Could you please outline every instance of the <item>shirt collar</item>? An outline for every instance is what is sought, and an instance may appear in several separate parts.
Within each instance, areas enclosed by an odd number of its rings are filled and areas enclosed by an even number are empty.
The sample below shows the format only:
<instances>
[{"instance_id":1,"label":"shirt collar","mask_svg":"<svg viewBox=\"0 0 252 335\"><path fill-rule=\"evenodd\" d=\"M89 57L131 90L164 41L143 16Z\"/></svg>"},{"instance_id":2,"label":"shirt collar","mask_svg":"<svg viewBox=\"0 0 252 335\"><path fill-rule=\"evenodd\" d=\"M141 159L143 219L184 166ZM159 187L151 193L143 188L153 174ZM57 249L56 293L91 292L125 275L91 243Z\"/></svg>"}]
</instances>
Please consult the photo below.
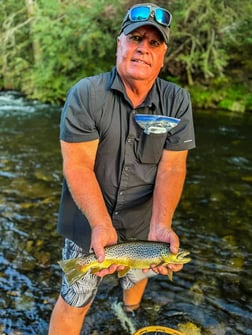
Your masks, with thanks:
<instances>
[{"instance_id":1,"label":"shirt collar","mask_svg":"<svg viewBox=\"0 0 252 335\"><path fill-rule=\"evenodd\" d=\"M155 108L156 109L157 109L159 104L159 96L158 92L157 85L156 81L155 81L144 102L138 107L147 107L145 106L152 107L154 104ZM126 93L125 88L120 76L117 71L115 66L112 71L113 75L113 79L114 78L111 85L111 90L115 90L121 92L126 100L130 102Z\"/></svg>"}]
</instances>

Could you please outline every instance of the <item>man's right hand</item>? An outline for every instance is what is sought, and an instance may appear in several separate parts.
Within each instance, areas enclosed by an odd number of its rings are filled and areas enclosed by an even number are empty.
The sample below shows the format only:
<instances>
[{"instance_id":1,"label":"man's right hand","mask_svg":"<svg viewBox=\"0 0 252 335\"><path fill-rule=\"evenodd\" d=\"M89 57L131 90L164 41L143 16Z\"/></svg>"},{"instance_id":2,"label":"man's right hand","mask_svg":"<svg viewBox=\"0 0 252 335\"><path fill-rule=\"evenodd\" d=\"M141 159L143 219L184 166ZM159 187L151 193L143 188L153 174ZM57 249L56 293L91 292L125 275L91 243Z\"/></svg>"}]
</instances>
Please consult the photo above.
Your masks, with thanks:
<instances>
[{"instance_id":1,"label":"man's right hand","mask_svg":"<svg viewBox=\"0 0 252 335\"><path fill-rule=\"evenodd\" d=\"M97 258L100 263L105 260L105 252L104 248L107 246L116 244L118 239L118 237L116 231L113 226L98 225L92 228L91 247L96 255ZM106 275L111 274L117 271L123 270L124 268L123 266L119 266L115 264L113 264L108 268L102 269L102 270L96 273L96 275L100 277L104 277Z\"/></svg>"}]
</instances>

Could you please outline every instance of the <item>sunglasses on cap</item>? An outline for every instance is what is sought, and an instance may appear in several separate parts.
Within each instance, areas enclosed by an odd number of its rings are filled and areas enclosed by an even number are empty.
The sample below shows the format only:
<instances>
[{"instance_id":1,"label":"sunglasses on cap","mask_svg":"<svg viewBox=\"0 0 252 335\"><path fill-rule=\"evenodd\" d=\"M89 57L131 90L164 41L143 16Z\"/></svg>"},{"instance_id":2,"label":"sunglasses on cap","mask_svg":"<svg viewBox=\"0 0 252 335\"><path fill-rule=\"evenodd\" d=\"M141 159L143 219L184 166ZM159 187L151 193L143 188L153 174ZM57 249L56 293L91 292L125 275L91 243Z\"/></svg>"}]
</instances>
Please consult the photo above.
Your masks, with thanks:
<instances>
[{"instance_id":1,"label":"sunglasses on cap","mask_svg":"<svg viewBox=\"0 0 252 335\"><path fill-rule=\"evenodd\" d=\"M128 11L128 15L127 16L130 20L132 22L136 22L147 21L150 17L154 17L156 22L164 26L169 27L170 27L172 19L172 15L168 10L158 7L154 7L150 5L145 6L139 5L140 6L133 7Z\"/></svg>"}]
</instances>

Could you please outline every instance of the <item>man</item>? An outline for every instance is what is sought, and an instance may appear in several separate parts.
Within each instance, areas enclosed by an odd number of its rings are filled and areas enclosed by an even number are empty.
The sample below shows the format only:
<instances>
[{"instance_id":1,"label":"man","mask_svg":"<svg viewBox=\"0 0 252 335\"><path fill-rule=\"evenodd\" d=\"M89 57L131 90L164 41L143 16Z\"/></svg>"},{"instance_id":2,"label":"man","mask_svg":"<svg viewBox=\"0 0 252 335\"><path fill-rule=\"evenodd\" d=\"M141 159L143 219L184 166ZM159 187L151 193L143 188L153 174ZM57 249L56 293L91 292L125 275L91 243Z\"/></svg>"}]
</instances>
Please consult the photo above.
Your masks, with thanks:
<instances>
[{"instance_id":1,"label":"man","mask_svg":"<svg viewBox=\"0 0 252 335\"><path fill-rule=\"evenodd\" d=\"M181 88L158 78L167 49L171 16L169 12L152 4L140 4L132 7L124 18L117 42L117 56L116 67L110 72L82 80L70 90L62 115L61 124L61 145L63 160L64 179L59 219L59 231L65 238L63 253L64 259L85 255L92 249L101 263L104 258L104 247L122 241L138 239L160 241L170 243L171 252L176 253L179 247L179 239L171 227L173 215L181 195L186 173L186 159L188 150L195 146L191 106L188 93ZM114 264L107 269L103 269L96 275L87 274L75 284L69 287L64 275L61 294L52 313L49 335L79 334L86 314L91 305L103 276L113 273L123 268ZM132 270L122 281L124 306L127 311L138 308L147 283L147 278L157 273L166 275L169 270L178 271L182 269L181 265L170 264L169 267L152 265L152 269ZM181 120L176 127L161 134L147 134L135 120L138 114L170 116Z\"/></svg>"}]
</instances>

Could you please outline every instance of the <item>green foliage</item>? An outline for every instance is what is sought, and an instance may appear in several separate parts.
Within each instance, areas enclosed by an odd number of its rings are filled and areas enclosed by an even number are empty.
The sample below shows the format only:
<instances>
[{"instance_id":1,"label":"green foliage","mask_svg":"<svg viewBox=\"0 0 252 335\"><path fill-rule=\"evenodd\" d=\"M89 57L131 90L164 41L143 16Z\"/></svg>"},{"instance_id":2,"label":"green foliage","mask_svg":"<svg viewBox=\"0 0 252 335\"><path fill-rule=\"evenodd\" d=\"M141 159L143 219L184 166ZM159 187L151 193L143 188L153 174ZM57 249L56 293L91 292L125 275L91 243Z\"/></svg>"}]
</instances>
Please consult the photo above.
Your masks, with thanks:
<instances>
[{"instance_id":1,"label":"green foliage","mask_svg":"<svg viewBox=\"0 0 252 335\"><path fill-rule=\"evenodd\" d=\"M117 15L120 11L118 1L114 0L109 2L103 0L61 1L42 0L33 2L28 9L22 0L18 5L12 0L8 0L5 4L1 4L5 16L1 19L3 27L9 24L2 34L6 39L6 44L2 45L0 65L4 69L1 81L4 88L21 90L30 97L49 102L58 102L63 100L67 91L73 83L84 76L92 75L101 71L110 70L115 61L116 38L122 15ZM20 40L16 40L19 34ZM15 22L12 17L16 18Z\"/></svg>"},{"instance_id":2,"label":"green foliage","mask_svg":"<svg viewBox=\"0 0 252 335\"><path fill-rule=\"evenodd\" d=\"M233 10L231 0L229 5L225 4L225 1L213 0L194 0L189 3L184 1L175 1L174 6L175 11L179 11L181 15L177 17L177 21L174 33L174 45L173 47L174 57L169 57L169 61L175 62L175 65L172 64L175 68L177 63L182 63L181 72L186 70L187 80L189 85L193 85L195 80L202 78L208 80L217 76L223 76L225 68L228 62L229 56L225 51L224 46L224 41L228 33L227 28L238 20L237 12Z\"/></svg>"},{"instance_id":3,"label":"green foliage","mask_svg":"<svg viewBox=\"0 0 252 335\"><path fill-rule=\"evenodd\" d=\"M115 30L114 26L110 24L115 14L115 9L112 3L108 4L104 1L90 1L58 3L57 9L55 4L44 0L40 10L37 15L36 20L36 35L40 42L43 60L42 65L36 66L34 74L37 86L42 87L45 95L51 100L56 96L60 99L64 98L67 90L79 78L97 73L106 69L110 69L114 61L114 56L112 59L112 49L115 55ZM53 83L53 86L48 88L48 83ZM45 71L41 76L41 70Z\"/></svg>"},{"instance_id":4,"label":"green foliage","mask_svg":"<svg viewBox=\"0 0 252 335\"><path fill-rule=\"evenodd\" d=\"M244 112L247 110L252 110L252 105L251 94L242 86L231 86L233 87L228 87L223 94L223 99L219 102L218 107L222 109L226 109L231 111L240 112Z\"/></svg>"},{"instance_id":5,"label":"green foliage","mask_svg":"<svg viewBox=\"0 0 252 335\"><path fill-rule=\"evenodd\" d=\"M0 2L0 20L2 28L0 32L0 66L2 70L0 76L0 88L5 89L11 89L20 90L31 98L49 102L62 102L69 88L78 80L83 77L110 70L115 63L116 45L116 39L124 13L129 6L140 1L122 0L75 0L71 1L63 0L6 0ZM171 42L162 75L184 85L188 85L195 103L202 107L216 106L231 109L251 109L251 100L249 95L252 65L252 25L251 20L252 4L250 0L214 0L194 0L189 2L182 0L169 0L168 5L166 0L160 0L155 2L171 10L174 18L171 33ZM233 93L241 86L239 99ZM240 100L238 108L236 102Z\"/></svg>"},{"instance_id":6,"label":"green foliage","mask_svg":"<svg viewBox=\"0 0 252 335\"><path fill-rule=\"evenodd\" d=\"M251 93L245 86L240 84L238 86L237 84L230 86L228 79L224 78L222 80L218 79L211 82L209 82L208 86L199 85L195 85L189 88L190 93L192 98L193 104L199 108L208 109L222 109L231 111L235 112L239 112L252 111L252 97Z\"/></svg>"}]
</instances>

